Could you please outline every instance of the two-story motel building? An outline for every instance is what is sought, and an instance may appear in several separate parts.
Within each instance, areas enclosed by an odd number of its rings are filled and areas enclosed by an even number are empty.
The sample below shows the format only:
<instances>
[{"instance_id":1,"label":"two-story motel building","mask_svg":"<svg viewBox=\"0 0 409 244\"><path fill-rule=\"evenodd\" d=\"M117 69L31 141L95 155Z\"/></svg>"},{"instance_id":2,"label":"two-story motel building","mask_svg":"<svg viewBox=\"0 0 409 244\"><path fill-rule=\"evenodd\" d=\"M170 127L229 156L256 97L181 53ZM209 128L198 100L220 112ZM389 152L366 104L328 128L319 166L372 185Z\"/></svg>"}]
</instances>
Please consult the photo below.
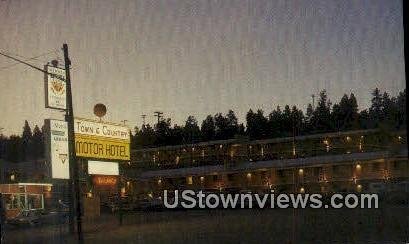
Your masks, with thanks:
<instances>
[{"instance_id":1,"label":"two-story motel building","mask_svg":"<svg viewBox=\"0 0 409 244\"><path fill-rule=\"evenodd\" d=\"M266 191L285 192L333 192L370 191L372 183L390 184L404 182L409 178L408 156L406 131L385 132L380 130L359 130L353 131L330 133L252 141L240 139L213 141L194 144L162 147L137 150L133 150L131 156L131 162L122 165L121 169L124 183L123 191L130 195L138 193L146 194L150 196L160 196L165 189L170 190L181 189L262 192Z\"/></svg>"}]
</instances>

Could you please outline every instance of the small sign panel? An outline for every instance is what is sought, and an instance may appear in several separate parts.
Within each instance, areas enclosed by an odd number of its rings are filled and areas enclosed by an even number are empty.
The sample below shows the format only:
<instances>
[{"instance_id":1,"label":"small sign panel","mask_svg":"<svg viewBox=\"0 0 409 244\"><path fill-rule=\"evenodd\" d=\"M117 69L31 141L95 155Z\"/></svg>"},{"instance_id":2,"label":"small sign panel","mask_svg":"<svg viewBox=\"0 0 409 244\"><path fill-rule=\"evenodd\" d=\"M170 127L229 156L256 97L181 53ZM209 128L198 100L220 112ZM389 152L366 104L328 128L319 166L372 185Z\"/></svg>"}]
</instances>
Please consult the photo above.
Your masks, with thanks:
<instances>
[{"instance_id":1,"label":"small sign panel","mask_svg":"<svg viewBox=\"0 0 409 244\"><path fill-rule=\"evenodd\" d=\"M119 170L118 163L116 162L112 162L94 161L90 161L92 160L88 161L88 174L91 175L119 175Z\"/></svg>"},{"instance_id":2,"label":"small sign panel","mask_svg":"<svg viewBox=\"0 0 409 244\"><path fill-rule=\"evenodd\" d=\"M110 176L94 175L92 178L94 185L99 186L115 186L117 183L117 176Z\"/></svg>"},{"instance_id":3,"label":"small sign panel","mask_svg":"<svg viewBox=\"0 0 409 244\"><path fill-rule=\"evenodd\" d=\"M101 122L90 120L85 119L75 118L74 123L74 131L76 135L83 135L95 137L99 137L115 139L127 141L129 142L130 138L130 131L128 127L121 125L111 123Z\"/></svg>"},{"instance_id":4,"label":"small sign panel","mask_svg":"<svg viewBox=\"0 0 409 244\"><path fill-rule=\"evenodd\" d=\"M45 74L45 93L46 105L45 103L46 108L51 108L55 109L66 110L66 74L64 69L47 65L46 64L45 69L49 74Z\"/></svg>"},{"instance_id":5,"label":"small sign panel","mask_svg":"<svg viewBox=\"0 0 409 244\"><path fill-rule=\"evenodd\" d=\"M52 178L61 179L69 179L69 158L68 135L68 126L67 122L58 120L50 120L52 119L44 121L47 129L47 142L46 140L47 149L46 149L48 161L51 165L51 172Z\"/></svg>"}]
</instances>

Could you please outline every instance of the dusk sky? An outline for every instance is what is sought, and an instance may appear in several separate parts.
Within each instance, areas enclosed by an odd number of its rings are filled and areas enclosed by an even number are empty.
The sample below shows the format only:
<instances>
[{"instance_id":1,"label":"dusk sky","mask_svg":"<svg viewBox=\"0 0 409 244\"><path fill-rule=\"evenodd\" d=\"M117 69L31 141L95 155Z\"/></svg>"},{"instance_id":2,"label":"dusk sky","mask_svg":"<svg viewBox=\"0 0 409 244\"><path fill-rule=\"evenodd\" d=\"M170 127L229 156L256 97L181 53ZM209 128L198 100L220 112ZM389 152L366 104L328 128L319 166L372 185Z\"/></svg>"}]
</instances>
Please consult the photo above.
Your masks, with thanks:
<instances>
[{"instance_id":1,"label":"dusk sky","mask_svg":"<svg viewBox=\"0 0 409 244\"><path fill-rule=\"evenodd\" d=\"M261 108L267 114L278 105L295 104L305 111L306 105L312 101L311 96L326 88L332 101L337 103L343 94L352 92L357 96L360 109L366 109L370 103L371 91L376 87L395 95L405 88L403 47L403 33L401 0L272 0L267 1L219 0L208 1L202 0L122 1L56 0L1 0L0 5L0 50L14 56L25 59L48 53L29 62L40 67L52 59L63 59L61 48L63 43L68 43L72 64L72 78L75 116L95 118L92 112L94 104L101 102L107 105L108 113L104 120L118 122L125 119L131 128L142 123L141 114L147 114L147 123L155 122L154 111L163 111L165 117L172 117L172 124L183 124L188 115L194 115L200 124L207 114L225 113L230 109L236 112L241 122L245 122L245 115L248 110ZM3 134L21 133L24 120L41 125L46 118L63 119L62 113L44 109L43 74L25 66L0 56L0 127L5 127Z\"/></svg>"}]
</instances>

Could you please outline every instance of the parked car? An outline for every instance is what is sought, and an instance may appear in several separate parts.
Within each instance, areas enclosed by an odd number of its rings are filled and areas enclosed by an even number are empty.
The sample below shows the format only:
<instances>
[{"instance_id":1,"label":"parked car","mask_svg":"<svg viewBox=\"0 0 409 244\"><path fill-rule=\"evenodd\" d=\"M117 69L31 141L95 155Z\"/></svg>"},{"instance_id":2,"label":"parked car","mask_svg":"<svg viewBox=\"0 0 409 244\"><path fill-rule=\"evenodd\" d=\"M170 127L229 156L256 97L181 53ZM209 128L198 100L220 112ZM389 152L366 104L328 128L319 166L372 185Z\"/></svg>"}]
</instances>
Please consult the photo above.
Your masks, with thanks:
<instances>
[{"instance_id":1,"label":"parked car","mask_svg":"<svg viewBox=\"0 0 409 244\"><path fill-rule=\"evenodd\" d=\"M112 200L105 205L110 209L112 213L116 212L120 210L125 211L129 211L137 209L137 205L135 202L130 199L124 198L126 199L120 199Z\"/></svg>"},{"instance_id":2,"label":"parked car","mask_svg":"<svg viewBox=\"0 0 409 244\"><path fill-rule=\"evenodd\" d=\"M36 225L40 223L41 214L41 210L23 210L15 217L8 220L7 219L7 224L15 226L32 226Z\"/></svg>"},{"instance_id":3,"label":"parked car","mask_svg":"<svg viewBox=\"0 0 409 244\"><path fill-rule=\"evenodd\" d=\"M65 224L68 220L68 211L64 210L58 211L59 210L51 211L47 211L41 209L37 210L24 210L19 213L16 217L7 220L7 224L18 227L27 226L34 226L44 224Z\"/></svg>"},{"instance_id":4,"label":"parked car","mask_svg":"<svg viewBox=\"0 0 409 244\"><path fill-rule=\"evenodd\" d=\"M159 198L152 198L148 199L144 198L146 199L141 199L138 201L138 205L140 209L145 210L151 210L160 209L164 207L162 200Z\"/></svg>"}]
</instances>

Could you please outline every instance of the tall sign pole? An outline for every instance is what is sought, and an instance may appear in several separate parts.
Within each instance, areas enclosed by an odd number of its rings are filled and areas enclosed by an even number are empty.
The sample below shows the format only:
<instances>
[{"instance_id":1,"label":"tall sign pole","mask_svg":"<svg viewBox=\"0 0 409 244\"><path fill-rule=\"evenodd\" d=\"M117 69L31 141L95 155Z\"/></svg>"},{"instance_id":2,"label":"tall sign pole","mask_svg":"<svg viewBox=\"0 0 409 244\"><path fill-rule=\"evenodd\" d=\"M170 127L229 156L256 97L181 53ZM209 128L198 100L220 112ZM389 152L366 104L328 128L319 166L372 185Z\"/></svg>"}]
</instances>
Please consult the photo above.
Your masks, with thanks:
<instances>
[{"instance_id":1,"label":"tall sign pole","mask_svg":"<svg viewBox=\"0 0 409 244\"><path fill-rule=\"evenodd\" d=\"M71 81L70 78L70 67L71 63L68 54L68 45L63 43L63 48L65 64L65 71L66 77L61 77L61 74L55 74L56 70L51 71L42 69L23 61L1 52L0 55L8 58L30 67L60 81L66 82L66 104L61 103L62 95L64 91L62 84L54 84L53 91L59 93L57 97L55 93L53 98L51 95L52 101L51 105L49 100L46 100L46 107L56 109L65 110L66 114L65 118L67 123L68 131L68 142L70 171L69 190L71 199L70 202L70 232L74 233L75 229L74 218L76 214L78 239L79 243L83 243L81 212L81 204L80 197L81 197L79 181L78 168L75 149L74 124L73 108L72 103Z\"/></svg>"},{"instance_id":2,"label":"tall sign pole","mask_svg":"<svg viewBox=\"0 0 409 244\"><path fill-rule=\"evenodd\" d=\"M63 43L63 48L64 56L66 77L67 93L67 106L65 119L68 124L68 137L69 147L70 169L70 185L71 189L70 214L70 231L74 232L74 216L76 212L76 218L77 228L78 240L81 244L83 241L82 227L81 210L81 197L79 181L78 167L75 149L74 122L72 99L71 83L70 74L70 68L71 62L69 58L68 51L68 45Z\"/></svg>"}]
</instances>

